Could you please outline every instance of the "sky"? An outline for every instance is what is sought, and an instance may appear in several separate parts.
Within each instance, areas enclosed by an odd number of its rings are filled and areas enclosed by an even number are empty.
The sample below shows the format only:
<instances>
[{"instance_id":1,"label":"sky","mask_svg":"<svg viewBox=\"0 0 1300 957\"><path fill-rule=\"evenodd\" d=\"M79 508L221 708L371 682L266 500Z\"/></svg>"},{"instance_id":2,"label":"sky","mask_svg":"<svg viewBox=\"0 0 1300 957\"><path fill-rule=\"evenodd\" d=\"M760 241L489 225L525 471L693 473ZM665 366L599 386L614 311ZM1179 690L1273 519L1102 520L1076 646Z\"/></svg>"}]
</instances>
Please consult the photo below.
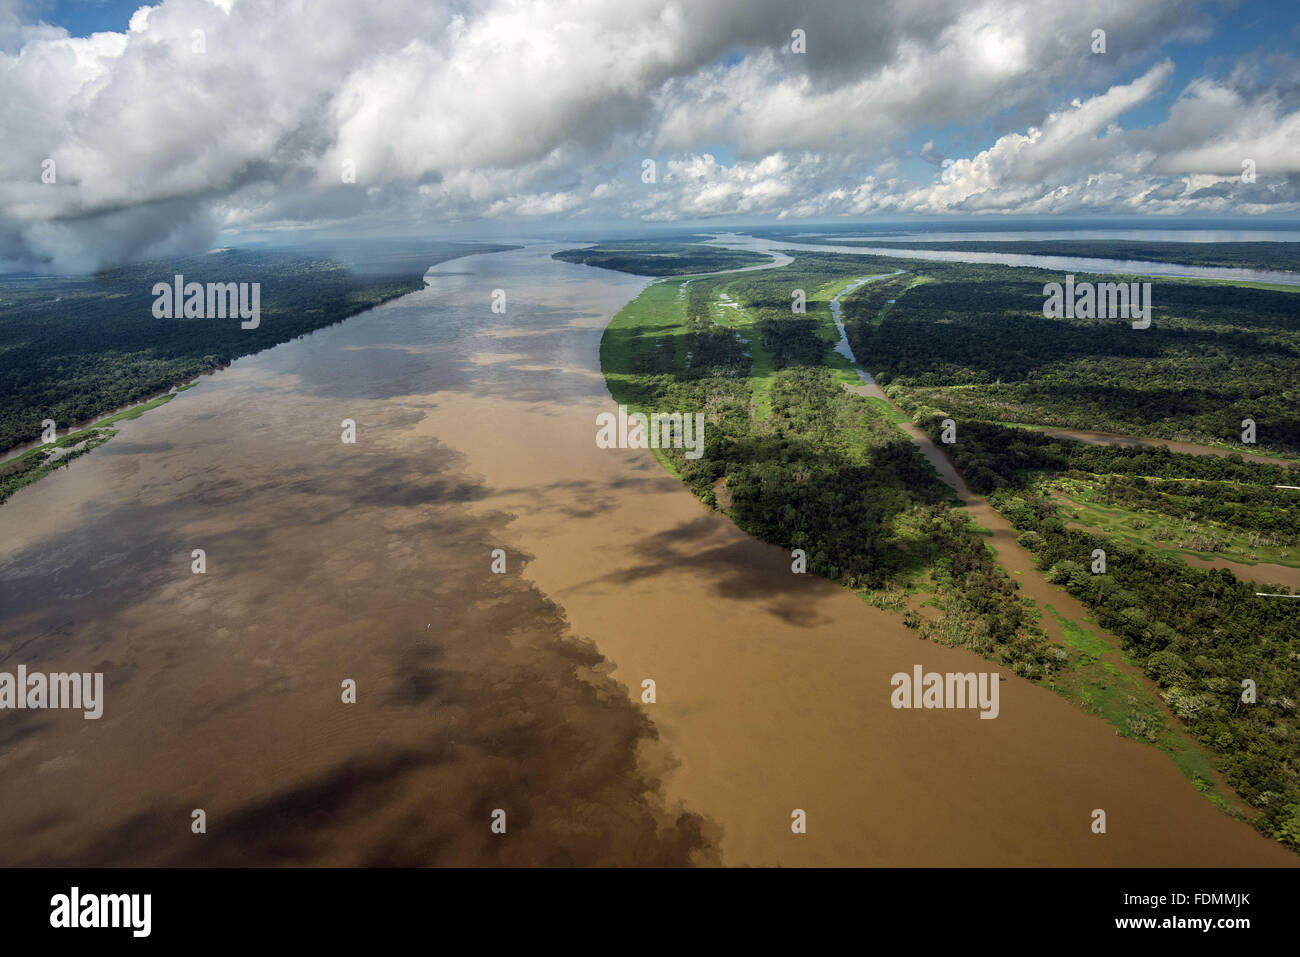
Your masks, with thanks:
<instances>
[{"instance_id":1,"label":"sky","mask_svg":"<svg viewBox=\"0 0 1300 957\"><path fill-rule=\"evenodd\" d=\"M820 223L925 218L1086 217L1295 218L1300 209L1300 5L1294 0L857 0L805 3L777 0L168 0L149 6L106 0L0 0L0 270L82 271L120 262L200 251L244 235L520 232L725 222Z\"/></svg>"}]
</instances>

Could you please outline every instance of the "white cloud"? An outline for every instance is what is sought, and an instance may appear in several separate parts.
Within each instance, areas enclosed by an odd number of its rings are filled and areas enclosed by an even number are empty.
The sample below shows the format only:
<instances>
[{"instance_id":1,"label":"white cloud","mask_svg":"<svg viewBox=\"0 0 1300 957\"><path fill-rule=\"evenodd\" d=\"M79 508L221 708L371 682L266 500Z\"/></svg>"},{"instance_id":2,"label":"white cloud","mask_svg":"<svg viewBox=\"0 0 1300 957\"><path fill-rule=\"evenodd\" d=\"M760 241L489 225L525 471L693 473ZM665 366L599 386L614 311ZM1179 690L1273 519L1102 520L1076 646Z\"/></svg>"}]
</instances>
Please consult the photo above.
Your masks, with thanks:
<instances>
[{"instance_id":1,"label":"white cloud","mask_svg":"<svg viewBox=\"0 0 1300 957\"><path fill-rule=\"evenodd\" d=\"M1293 62L1272 86L1245 70L1192 83L1162 123L1149 129L1123 130L1124 112L1153 101L1168 84L1173 65L1155 59L1160 43L1203 37L1207 25L1176 0L1137 0L1089 15L1060 0L901 0L792 8L780 0L445 0L394 0L360 9L350 0L287 4L273 0L165 0L136 12L127 31L74 39L58 28L22 22L15 0L0 1L0 263L68 269L212 244L218 230L338 224L582 216L660 221L728 215L793 217L908 212L1292 210L1300 118ZM998 134L988 148L954 158L950 181L919 181L904 160L918 130L954 143L988 123ZM1251 193L1230 179L1244 158L1255 158L1261 178ZM1091 21L1101 18L1109 32L1106 58L1089 53ZM640 183L641 159L653 156L661 163L658 183ZM934 164L960 148L930 144L920 157ZM789 51L790 30L807 31L808 53ZM41 182L41 163L57 162L57 184ZM1093 90L1067 105L1056 90ZM717 145L735 150L737 161L719 162Z\"/></svg>"},{"instance_id":2,"label":"white cloud","mask_svg":"<svg viewBox=\"0 0 1300 957\"><path fill-rule=\"evenodd\" d=\"M573 193L545 193L509 197L498 201L489 206L484 215L489 218L507 214L532 217L558 214L570 211L581 205L582 199Z\"/></svg>"}]
</instances>

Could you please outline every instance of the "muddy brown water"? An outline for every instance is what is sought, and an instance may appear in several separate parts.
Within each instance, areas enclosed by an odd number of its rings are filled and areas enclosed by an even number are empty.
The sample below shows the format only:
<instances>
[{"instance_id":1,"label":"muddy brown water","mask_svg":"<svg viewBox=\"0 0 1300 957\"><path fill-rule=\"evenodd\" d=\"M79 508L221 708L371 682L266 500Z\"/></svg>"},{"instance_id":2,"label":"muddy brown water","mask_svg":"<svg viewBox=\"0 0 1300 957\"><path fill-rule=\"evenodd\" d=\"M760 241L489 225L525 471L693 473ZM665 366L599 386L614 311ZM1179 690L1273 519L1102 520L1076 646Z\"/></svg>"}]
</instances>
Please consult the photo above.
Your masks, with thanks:
<instances>
[{"instance_id":1,"label":"muddy brown water","mask_svg":"<svg viewBox=\"0 0 1300 957\"><path fill-rule=\"evenodd\" d=\"M235 364L133 422L114 441L16 494L0 511L0 669L104 671L106 704L99 722L64 711L0 711L0 862L8 864L486 864L1295 865L1295 856L1209 806L1161 752L1117 737L1111 727L1030 682L1007 675L996 721L970 710L894 711L889 677L918 663L935 672L995 670L974 654L921 642L894 617L824 580L791 573L788 552L757 542L699 503L645 451L596 448L595 414L613 409L597 364L601 329L644 281L550 259L551 245L442 263L425 290ZM342 419L357 421L356 445L340 442ZM206 550L207 574L191 573L192 548ZM207 834L191 833L192 809L207 811ZM357 704L339 701L344 678L357 681ZM507 313L490 312L494 288L507 289ZM1094 808L1107 811L1108 833L1090 832ZM491 573L493 548L506 550L507 574ZM793 810L807 811L807 834L791 833ZM507 833L490 833L491 813L506 810ZM656 681L657 702L640 703L645 678Z\"/></svg>"}]
</instances>

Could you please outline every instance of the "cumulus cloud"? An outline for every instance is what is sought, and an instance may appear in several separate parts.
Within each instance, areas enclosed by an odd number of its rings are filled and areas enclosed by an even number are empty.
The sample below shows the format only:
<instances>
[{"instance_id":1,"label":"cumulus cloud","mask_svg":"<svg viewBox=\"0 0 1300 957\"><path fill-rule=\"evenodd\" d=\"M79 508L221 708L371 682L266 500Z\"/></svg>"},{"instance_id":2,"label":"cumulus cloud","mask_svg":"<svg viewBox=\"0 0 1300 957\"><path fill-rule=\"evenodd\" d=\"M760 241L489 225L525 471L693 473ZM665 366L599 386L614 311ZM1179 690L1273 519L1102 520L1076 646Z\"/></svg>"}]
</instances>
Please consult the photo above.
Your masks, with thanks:
<instances>
[{"instance_id":1,"label":"cumulus cloud","mask_svg":"<svg viewBox=\"0 0 1300 957\"><path fill-rule=\"evenodd\" d=\"M1123 130L1119 118L1158 95L1173 75L1173 63L1165 59L1135 79L1049 114L1042 126L1002 136L989 148L953 162L940 181L897 194L878 192L872 183L864 202L875 208L925 214L981 211L1058 214L1092 211L1117 211L1161 214L1195 212L1250 214L1285 208L1292 211L1295 193L1288 176L1300 172L1300 155L1283 145L1300 131L1300 112L1281 113L1276 90L1262 90L1250 99L1207 80L1194 81L1175 103L1167 121L1150 128ZM1245 159L1255 159L1257 171L1274 177L1249 183L1241 176Z\"/></svg>"},{"instance_id":2,"label":"cumulus cloud","mask_svg":"<svg viewBox=\"0 0 1300 957\"><path fill-rule=\"evenodd\" d=\"M1178 0L1083 4L1053 0L899 0L792 7L781 0L389 0L360 9L350 0L167 0L139 8L124 31L83 37L25 18L18 0L0 1L0 268L75 269L213 245L223 230L554 218L673 220L726 216L803 217L884 213L1294 210L1300 109L1295 63L1283 55L1190 83L1157 126L1124 130L1123 115L1167 91L1174 66L1159 56L1162 43L1203 39L1213 23ZM650 185L639 180L643 158L656 157L661 175ZM1238 178L1246 158L1256 161L1260 180L1249 189ZM972 152L962 142L992 127L993 143ZM1090 32L1107 29L1107 55L1091 54ZM808 37L805 54L790 49L796 27Z\"/></svg>"},{"instance_id":3,"label":"cumulus cloud","mask_svg":"<svg viewBox=\"0 0 1300 957\"><path fill-rule=\"evenodd\" d=\"M1258 92L1252 96L1209 78L1202 78L1192 83L1184 95L1172 108L1169 120L1158 129L1153 140L1165 148L1152 169L1161 172L1189 172L1240 174L1244 160L1252 159L1258 170L1279 174L1300 173L1300 104L1286 102L1286 91L1270 88Z\"/></svg>"},{"instance_id":4,"label":"cumulus cloud","mask_svg":"<svg viewBox=\"0 0 1300 957\"><path fill-rule=\"evenodd\" d=\"M849 186L834 155L806 154L796 163L782 153L722 168L708 155L674 166L690 174L666 181L679 192L642 204L645 218L670 219L699 214L765 214L785 218L982 213L1063 215L1093 212L1159 214L1197 213L1239 215L1297 211L1300 155L1282 144L1294 140L1300 112L1283 113L1277 88L1260 89L1249 97L1203 80L1191 84L1175 103L1168 120L1149 128L1123 129L1121 117L1159 96L1173 75L1174 63L1163 59L1132 80L1049 112L1040 125L999 136L992 145L968 157L946 157L927 140L918 157L935 169L934 180L918 184L898 179L895 163L878 163L874 173ZM1256 158L1257 181L1243 180L1243 159Z\"/></svg>"},{"instance_id":5,"label":"cumulus cloud","mask_svg":"<svg viewBox=\"0 0 1300 957\"><path fill-rule=\"evenodd\" d=\"M1053 86L1060 81L1103 77L1128 68L1158 43L1203 36L1204 27L1184 3L1136 2L1122 5L1096 4L1092 14L1085 5L1037 0L987 0L983 2L903 2L851 5L862 15L847 23L842 15L811 32L807 58L767 48L730 66L714 66L669 82L659 96L664 116L655 143L666 148L689 148L703 139L734 142L740 155L752 156L778 149L889 148L897 129L967 120L1017 108L1045 109ZM823 61L811 55L817 45L830 45L839 62L853 64L852 72L835 74L833 83L803 64ZM1108 27L1107 56L1100 60L1090 52L1091 29L1100 20Z\"/></svg>"}]
</instances>

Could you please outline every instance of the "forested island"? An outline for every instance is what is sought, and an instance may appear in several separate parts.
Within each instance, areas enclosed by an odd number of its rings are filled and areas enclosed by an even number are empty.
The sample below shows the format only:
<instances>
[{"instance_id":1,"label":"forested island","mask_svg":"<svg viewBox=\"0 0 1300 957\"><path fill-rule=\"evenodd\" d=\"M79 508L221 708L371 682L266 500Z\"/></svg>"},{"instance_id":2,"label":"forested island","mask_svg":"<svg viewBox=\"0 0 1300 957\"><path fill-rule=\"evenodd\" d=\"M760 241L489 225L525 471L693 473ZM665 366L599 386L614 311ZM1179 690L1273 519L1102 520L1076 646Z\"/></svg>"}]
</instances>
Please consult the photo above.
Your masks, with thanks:
<instances>
[{"instance_id":1,"label":"forested island","mask_svg":"<svg viewBox=\"0 0 1300 957\"><path fill-rule=\"evenodd\" d=\"M1043 319L1043 286L1053 276L1039 270L789 251L796 259L787 268L656 282L613 319L602 340L601 361L612 396L633 409L706 410L705 454L696 461L671 448L654 453L706 502L764 541L806 551L810 569L855 590L866 600L898 613L925 637L970 648L1107 716L1122 734L1168 749L1198 788L1227 810L1198 761L1215 764L1263 832L1300 850L1300 777L1295 707L1300 698L1300 602L1256 596L1263 588L1224 569L1191 568L1178 549L1206 545L1206 531L1270 560L1295 561L1296 529L1288 486L1300 486L1299 467L1285 456L1300 448L1294 389L1300 352L1295 293L1198 283L1159 283L1152 328L1137 331L1124 321ZM939 444L944 420L955 421L957 441L943 446L975 492L986 495L1013 524L1044 575L1085 604L1090 619L1068 620L1048 606L1069 640L1054 644L1043 631L1042 609L1024 600L953 495L898 426L913 419ZM1240 445L1242 417L1258 421L1260 448L1279 454L1276 463L1057 439L1027 427L1051 425ZM831 298L866 276L876 277L843 298L847 336L860 363L886 385L891 403L855 395L856 371L833 347L839 337L827 306ZM1123 510L1130 535L1122 539L1078 526L1071 503ZM1099 658L1110 645L1096 627L1119 639L1125 659L1155 683L1136 684ZM1170 719L1182 725L1197 750L1179 751L1165 726ZM791 310L795 290L805 293L806 312ZM1094 571L1097 549L1106 553L1105 570ZM1251 701L1242 700L1245 679L1254 683Z\"/></svg>"},{"instance_id":2,"label":"forested island","mask_svg":"<svg viewBox=\"0 0 1300 957\"><path fill-rule=\"evenodd\" d=\"M790 267L654 284L613 319L602 340L602 365L613 398L635 409L705 409L709 425L703 457L689 461L679 449L655 453L707 503L717 507L721 494L728 516L757 538L806 551L809 568L867 596L893 586L914 588L934 597L933 620L924 624L935 636L973 647L1029 677L1042 677L1059 667L1033 611L1015 598L1016 588L985 545L981 534L954 505L954 496L895 423L895 411L844 390L856 378L847 360L832 351L838 336L828 310L829 299L849 281L870 271L854 258L799 254ZM807 291L807 313L791 314L791 289ZM896 595L883 599L902 611L902 600Z\"/></svg>"},{"instance_id":3,"label":"forested island","mask_svg":"<svg viewBox=\"0 0 1300 957\"><path fill-rule=\"evenodd\" d=\"M553 254L553 259L614 270L658 277L703 273L749 266L770 262L770 257L759 253L708 246L700 243L653 240L630 240L626 241L605 241L586 248L563 250Z\"/></svg>"}]
</instances>

